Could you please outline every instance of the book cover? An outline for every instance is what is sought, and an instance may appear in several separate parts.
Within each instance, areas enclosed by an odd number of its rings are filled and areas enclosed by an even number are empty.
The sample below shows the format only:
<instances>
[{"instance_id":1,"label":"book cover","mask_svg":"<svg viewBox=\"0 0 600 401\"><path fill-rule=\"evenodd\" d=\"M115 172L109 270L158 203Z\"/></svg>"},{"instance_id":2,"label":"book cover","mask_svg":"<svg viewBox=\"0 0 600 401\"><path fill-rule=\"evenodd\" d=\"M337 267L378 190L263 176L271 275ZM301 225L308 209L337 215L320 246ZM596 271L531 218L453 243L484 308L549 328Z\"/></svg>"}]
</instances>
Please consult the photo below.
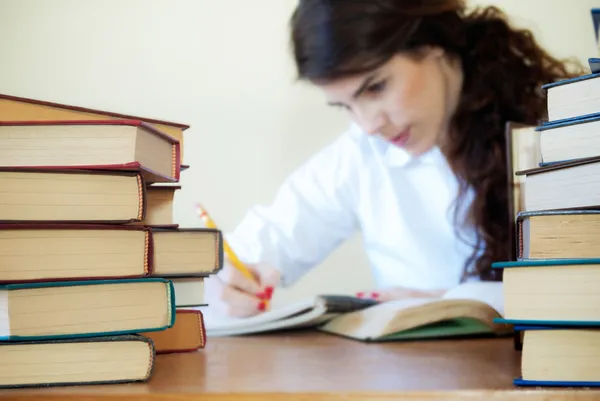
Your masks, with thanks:
<instances>
[{"instance_id":1,"label":"book cover","mask_svg":"<svg viewBox=\"0 0 600 401\"><path fill-rule=\"evenodd\" d=\"M3 365L12 371L10 375L0 375L0 388L4 389L19 388L44 388L60 386L73 386L146 382L152 375L155 367L156 353L152 340L146 337L138 335L106 335L106 336L25 341L0 342L0 355L6 351L10 354L17 355L18 359L16 367L12 365L8 358L3 358ZM146 359L145 365L140 364L139 369L120 372L111 365L112 354L119 353L117 349L108 354L99 347L93 351L89 348L98 346L102 343L121 343L146 344L145 356L138 352L130 352ZM85 372L84 368L76 367L79 362L84 365L93 372ZM82 351L87 348L87 352L78 352L74 348ZM93 370L88 367L95 364ZM123 355L125 359L131 355ZM9 349L15 350L10 353ZM125 361L130 364L131 360Z\"/></svg>"},{"instance_id":2,"label":"book cover","mask_svg":"<svg viewBox=\"0 0 600 401\"><path fill-rule=\"evenodd\" d=\"M138 279L93 280L79 281L49 282L21 283L0 285L0 320L0 341L26 341L68 338L76 338L130 334L135 334L141 332L151 332L164 330L173 326L175 322L176 311L175 302L175 294L172 281L160 278L144 278ZM91 287L96 286L138 284L158 283L164 284L166 292L167 320L163 326L144 327L132 326L136 328L118 330L100 331L96 329L86 332L79 332L70 327L71 332L39 335L14 335L11 326L12 311L10 293L14 291L35 289L79 287ZM56 291L55 295L60 295L62 299L73 299L62 293ZM52 311L58 311L55 304L53 309L44 312L48 315ZM70 319L62 315L62 320L56 324L64 325L64 319ZM44 299L40 299L40 303L51 297L47 293ZM83 306L75 305L74 311L80 310ZM61 313L71 312L68 308ZM116 313L116 309L112 307L112 313ZM18 313L24 313L20 309ZM91 309L90 314L95 313ZM74 326L73 322L68 326ZM59 300L55 302L64 302Z\"/></svg>"},{"instance_id":3,"label":"book cover","mask_svg":"<svg viewBox=\"0 0 600 401\"><path fill-rule=\"evenodd\" d=\"M6 177L7 181L6 185L10 185L10 179L16 179L22 182L16 192L11 192L12 196L9 201L5 191L4 201L0 201L4 208L0 213L0 223L12 224L17 223L41 223L82 224L124 224L142 221L146 217L147 209L147 185L143 176L139 171L99 170L68 169L29 167L12 167L0 166L0 180L8 174L12 177ZM70 218L52 218L52 220L31 218L33 209L39 206L30 202L26 205L20 205L21 209L28 207L21 212L27 214L27 217L19 218L9 218L11 208L18 206L9 202L18 202L13 199L23 191L27 194L34 193L39 199L40 205L45 205L44 212L50 206L62 206L73 205L68 211L61 213L68 215L72 210L81 205L74 205L70 196L97 195L89 188L96 188L86 177L101 179L115 177L126 177L135 178L137 182L137 212L126 219L110 218L78 218L74 216ZM61 178L61 188L67 188L71 191L62 193L54 187L48 188L47 183L52 176ZM86 183L86 187L74 188L73 186L82 183L77 181L67 185L62 177L71 178L76 176ZM41 178L36 181L33 177L42 175L45 188L39 188L32 185L21 184L25 182L42 182ZM46 204L47 196L59 197L62 204L56 202L51 205ZM119 204L121 207L123 201L119 199Z\"/></svg>"},{"instance_id":4,"label":"book cover","mask_svg":"<svg viewBox=\"0 0 600 401\"><path fill-rule=\"evenodd\" d=\"M156 171L141 163L137 160L123 163L100 164L54 165L47 166L43 165L30 166L26 165L18 167L29 167L59 169L100 170L114 170L141 171L145 176L148 182L178 182L180 178L181 164L180 141L149 124L140 120L57 120L39 121L0 121L0 127L24 127L49 126L130 126L139 128L159 139L165 141L171 145L171 170L169 174Z\"/></svg>"}]
</instances>

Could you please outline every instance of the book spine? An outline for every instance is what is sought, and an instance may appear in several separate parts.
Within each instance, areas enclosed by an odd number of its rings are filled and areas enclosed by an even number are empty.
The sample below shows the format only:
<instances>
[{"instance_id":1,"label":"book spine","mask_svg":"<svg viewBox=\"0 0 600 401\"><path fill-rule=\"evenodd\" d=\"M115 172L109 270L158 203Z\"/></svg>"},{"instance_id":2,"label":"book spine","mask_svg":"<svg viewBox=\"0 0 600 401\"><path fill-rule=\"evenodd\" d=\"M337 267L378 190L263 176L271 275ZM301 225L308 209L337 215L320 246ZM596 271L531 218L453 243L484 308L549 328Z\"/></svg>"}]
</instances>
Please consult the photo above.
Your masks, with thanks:
<instances>
[{"instance_id":1,"label":"book spine","mask_svg":"<svg viewBox=\"0 0 600 401\"><path fill-rule=\"evenodd\" d=\"M140 222L144 220L147 212L147 195L146 184L141 174L137 174L138 192L138 213L136 221Z\"/></svg>"},{"instance_id":2,"label":"book spine","mask_svg":"<svg viewBox=\"0 0 600 401\"><path fill-rule=\"evenodd\" d=\"M201 349L205 347L206 343L206 334L205 325L202 312L198 310L193 312L197 312L196 315L198 319L198 325L200 337L200 341L199 348Z\"/></svg>"},{"instance_id":3,"label":"book spine","mask_svg":"<svg viewBox=\"0 0 600 401\"><path fill-rule=\"evenodd\" d=\"M152 233L149 229L145 233L144 261L144 276L150 275L154 268L154 245Z\"/></svg>"},{"instance_id":4,"label":"book spine","mask_svg":"<svg viewBox=\"0 0 600 401\"><path fill-rule=\"evenodd\" d=\"M516 259L519 260L523 259L523 221L519 219L516 223L517 227L516 226L517 246L517 252Z\"/></svg>"},{"instance_id":5,"label":"book spine","mask_svg":"<svg viewBox=\"0 0 600 401\"><path fill-rule=\"evenodd\" d=\"M172 171L171 176L177 181L181 180L180 179L181 161L180 142L179 141L175 141L172 145Z\"/></svg>"}]
</instances>

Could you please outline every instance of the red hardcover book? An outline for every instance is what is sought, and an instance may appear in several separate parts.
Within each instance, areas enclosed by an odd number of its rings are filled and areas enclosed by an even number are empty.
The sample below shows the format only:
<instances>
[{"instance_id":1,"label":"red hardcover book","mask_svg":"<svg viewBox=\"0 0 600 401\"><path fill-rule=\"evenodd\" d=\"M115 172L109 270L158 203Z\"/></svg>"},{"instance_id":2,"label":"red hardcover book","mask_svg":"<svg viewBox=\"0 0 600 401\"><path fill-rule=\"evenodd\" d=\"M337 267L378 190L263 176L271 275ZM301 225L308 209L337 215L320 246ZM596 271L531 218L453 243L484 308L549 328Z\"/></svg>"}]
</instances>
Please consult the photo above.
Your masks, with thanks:
<instances>
[{"instance_id":1,"label":"red hardcover book","mask_svg":"<svg viewBox=\"0 0 600 401\"><path fill-rule=\"evenodd\" d=\"M94 120L62 121L0 121L0 165L7 167L30 167L60 169L111 170L141 171L147 183L162 182L177 182L180 177L181 166L180 153L180 142L149 124L139 120Z\"/></svg>"},{"instance_id":2,"label":"red hardcover book","mask_svg":"<svg viewBox=\"0 0 600 401\"><path fill-rule=\"evenodd\" d=\"M0 199L0 223L93 223L108 224L139 223L144 221L148 207L148 199L145 182L140 172L37 168L0 167L0 185L2 192ZM151 212L155 214L156 205ZM172 223L171 218L166 223Z\"/></svg>"},{"instance_id":3,"label":"red hardcover book","mask_svg":"<svg viewBox=\"0 0 600 401\"><path fill-rule=\"evenodd\" d=\"M157 229L144 226L125 225L32 223L30 224L0 224L0 283L128 278L151 277L203 277L215 273L222 267L223 261L222 234L218 229Z\"/></svg>"},{"instance_id":4,"label":"red hardcover book","mask_svg":"<svg viewBox=\"0 0 600 401\"><path fill-rule=\"evenodd\" d=\"M80 120L105 120L109 119L124 120L141 120L152 125L158 129L175 138L183 145L183 134L190 126L185 124L140 116L130 115L107 110L101 110L78 106L58 103L45 100L21 97L5 94L0 94L0 120L29 121ZM180 149L181 158L183 161L183 146Z\"/></svg>"}]
</instances>

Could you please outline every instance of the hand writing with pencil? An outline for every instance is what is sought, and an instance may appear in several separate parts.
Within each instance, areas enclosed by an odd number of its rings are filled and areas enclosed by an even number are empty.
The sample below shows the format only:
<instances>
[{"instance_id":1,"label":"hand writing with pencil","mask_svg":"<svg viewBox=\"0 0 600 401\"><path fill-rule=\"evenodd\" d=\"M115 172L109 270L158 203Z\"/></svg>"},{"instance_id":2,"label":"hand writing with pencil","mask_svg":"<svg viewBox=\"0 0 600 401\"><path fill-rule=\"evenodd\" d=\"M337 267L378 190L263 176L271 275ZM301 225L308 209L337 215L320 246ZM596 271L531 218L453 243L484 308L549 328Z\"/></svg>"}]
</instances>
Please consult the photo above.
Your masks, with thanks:
<instances>
[{"instance_id":1,"label":"hand writing with pencil","mask_svg":"<svg viewBox=\"0 0 600 401\"><path fill-rule=\"evenodd\" d=\"M280 279L280 274L276 269L263 266L248 266L241 262L225 240L224 243L225 262L223 268L216 274L205 279L205 297L211 308L222 314L233 317L249 317L268 310L274 290ZM201 205L197 205L198 214L208 228L217 228L215 223Z\"/></svg>"},{"instance_id":2,"label":"hand writing with pencil","mask_svg":"<svg viewBox=\"0 0 600 401\"><path fill-rule=\"evenodd\" d=\"M279 280L279 274L275 269L247 266L256 278L256 280L250 280L243 275L226 260L223 269L216 274L211 276L205 280L205 295L210 307L221 315L236 317L248 317L259 314L267 310L275 287Z\"/></svg>"}]
</instances>

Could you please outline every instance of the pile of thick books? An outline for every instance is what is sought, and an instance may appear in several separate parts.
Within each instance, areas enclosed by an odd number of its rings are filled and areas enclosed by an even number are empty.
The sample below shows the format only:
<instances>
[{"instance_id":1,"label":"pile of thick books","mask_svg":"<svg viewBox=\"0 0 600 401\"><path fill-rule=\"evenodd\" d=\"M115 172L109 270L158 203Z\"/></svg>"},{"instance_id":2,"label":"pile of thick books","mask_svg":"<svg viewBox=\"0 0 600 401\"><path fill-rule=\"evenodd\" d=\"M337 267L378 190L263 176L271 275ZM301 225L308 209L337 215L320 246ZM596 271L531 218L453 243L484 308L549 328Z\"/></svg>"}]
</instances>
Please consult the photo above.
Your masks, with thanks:
<instances>
[{"instance_id":1,"label":"pile of thick books","mask_svg":"<svg viewBox=\"0 0 600 401\"><path fill-rule=\"evenodd\" d=\"M516 216L516 260L496 263L492 267L503 269L505 316L497 322L513 324L521 340L521 376L515 379L516 385L555 386L600 386L600 307L600 73L593 72L580 77L546 84L543 88L547 93L548 121L538 126L540 163L536 167L516 172L517 176L525 178L523 209Z\"/></svg>"},{"instance_id":2,"label":"pile of thick books","mask_svg":"<svg viewBox=\"0 0 600 401\"><path fill-rule=\"evenodd\" d=\"M173 205L182 169L183 132L185 125L4 95L0 95L0 299L0 387L42 386L145 381L151 377L156 354L198 350L205 346L203 315L191 306L203 306L203 279L221 268L223 259L221 231L211 229L183 229L173 222Z\"/></svg>"}]
</instances>

